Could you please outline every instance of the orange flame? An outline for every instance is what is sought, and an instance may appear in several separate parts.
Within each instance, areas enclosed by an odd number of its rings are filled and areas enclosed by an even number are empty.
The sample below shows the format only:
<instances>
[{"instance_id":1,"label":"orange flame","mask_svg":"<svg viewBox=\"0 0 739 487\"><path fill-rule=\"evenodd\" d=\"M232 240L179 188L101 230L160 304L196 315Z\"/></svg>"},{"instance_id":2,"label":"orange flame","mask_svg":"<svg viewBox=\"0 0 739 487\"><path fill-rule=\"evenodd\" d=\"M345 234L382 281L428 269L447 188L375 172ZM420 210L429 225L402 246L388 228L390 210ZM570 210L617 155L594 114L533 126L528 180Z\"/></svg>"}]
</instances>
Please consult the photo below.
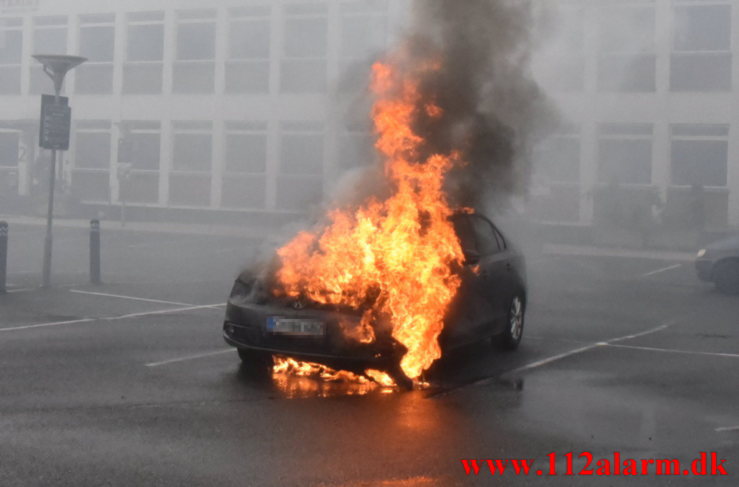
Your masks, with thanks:
<instances>
[{"instance_id":1,"label":"orange flame","mask_svg":"<svg viewBox=\"0 0 739 487\"><path fill-rule=\"evenodd\" d=\"M377 99L372 113L377 137L376 147L385 160L385 174L393 192L384 202L372 197L357 208L333 210L329 215L330 224L321 231L300 233L288 244L277 251L282 263L277 273L276 295L306 298L320 304L344 306L363 311L362 327L388 322L392 325L392 337L408 349L400 363L403 373L415 380L441 356L438 338L443 328L444 316L460 285L460 277L452 270L463 262L462 249L449 218L453 213L443 191L444 177L457 161L455 154L422 156L424 139L413 130L413 122L420 117L439 118L443 112L433 101L423 100L419 88L418 76L439 68L438 63L427 63L412 73L401 73L388 64L378 63L373 68L372 89Z\"/></svg>"},{"instance_id":2,"label":"orange flame","mask_svg":"<svg viewBox=\"0 0 739 487\"><path fill-rule=\"evenodd\" d=\"M361 385L374 383L386 388L392 388L396 386L395 381L386 373L378 370L368 369L365 371L365 375L359 375L348 371L340 370L335 370L325 365L308 362L300 361L288 357L274 356L273 374L282 374L303 377L308 377L319 378L328 382L344 382L360 384Z\"/></svg>"}]
</instances>

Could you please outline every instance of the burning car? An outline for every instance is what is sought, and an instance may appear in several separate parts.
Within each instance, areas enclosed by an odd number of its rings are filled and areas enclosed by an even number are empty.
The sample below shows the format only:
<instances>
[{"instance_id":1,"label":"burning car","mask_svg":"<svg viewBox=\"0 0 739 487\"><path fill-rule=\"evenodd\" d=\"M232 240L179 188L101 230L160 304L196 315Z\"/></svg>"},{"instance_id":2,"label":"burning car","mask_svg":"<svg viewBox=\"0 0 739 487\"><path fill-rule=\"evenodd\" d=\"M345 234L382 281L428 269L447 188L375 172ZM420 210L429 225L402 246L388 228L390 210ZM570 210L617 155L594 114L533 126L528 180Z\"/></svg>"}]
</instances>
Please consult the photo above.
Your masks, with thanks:
<instances>
[{"instance_id":1,"label":"burning car","mask_svg":"<svg viewBox=\"0 0 739 487\"><path fill-rule=\"evenodd\" d=\"M322 377L336 377L338 372L326 370L326 366L358 372L380 384L417 381L449 349L497 336L505 347L515 349L522 338L526 300L524 260L491 221L465 205L449 175L468 166L469 150L461 150L473 137L450 137L447 144L437 144L441 139L428 133L431 127L448 127L440 93L429 92L443 65L435 58L411 58L391 63L377 62L373 67L371 89L376 99L371 112L376 138L375 146L381 162L382 185L369 194L336 204L313 230L301 232L277 251L273 263L257 275L245 273L236 281L227 306L224 335L227 342L238 348L242 360L259 365L269 364L271 356L279 354L274 370L286 366L300 374L312 371Z\"/></svg>"},{"instance_id":2,"label":"burning car","mask_svg":"<svg viewBox=\"0 0 739 487\"><path fill-rule=\"evenodd\" d=\"M294 297L274 293L275 285L271 278L244 272L236 280L228 300L223 330L225 341L236 348L242 360L250 366L267 367L271 365L273 355L285 356L358 373L373 369L385 371L398 381L407 380L400 366L402 358L409 350L392 335L392 323L377 320L368 327L362 326L367 306L373 306L371 298L365 306L353 307L322 304L302 296ZM443 352L489 339L504 349L516 349L522 339L527 296L524 258L489 219L479 214L456 213L450 219L464 254L464 261L453 270L460 283L443 319L443 329L437 338Z\"/></svg>"}]
</instances>

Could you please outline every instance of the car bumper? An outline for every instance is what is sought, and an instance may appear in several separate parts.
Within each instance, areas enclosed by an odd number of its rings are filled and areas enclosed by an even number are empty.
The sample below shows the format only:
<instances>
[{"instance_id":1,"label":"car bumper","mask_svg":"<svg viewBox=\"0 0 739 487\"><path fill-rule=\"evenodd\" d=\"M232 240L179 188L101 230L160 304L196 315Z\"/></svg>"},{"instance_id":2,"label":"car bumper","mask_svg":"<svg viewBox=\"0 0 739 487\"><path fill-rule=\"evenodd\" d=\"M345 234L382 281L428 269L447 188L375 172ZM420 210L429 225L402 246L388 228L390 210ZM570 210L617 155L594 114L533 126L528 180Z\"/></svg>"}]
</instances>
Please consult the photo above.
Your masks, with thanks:
<instances>
[{"instance_id":1,"label":"car bumper","mask_svg":"<svg viewBox=\"0 0 739 487\"><path fill-rule=\"evenodd\" d=\"M712 274L714 263L712 260L704 259L697 259L695 262L695 267L698 278L704 281L708 282L712 281Z\"/></svg>"},{"instance_id":2,"label":"car bumper","mask_svg":"<svg viewBox=\"0 0 739 487\"><path fill-rule=\"evenodd\" d=\"M223 328L224 340L230 345L238 348L255 350L292 357L297 359L322 363L332 366L350 369L361 369L368 366L384 368L397 361L402 352L401 347L393 340L388 337L379 337L373 344L363 344L346 337L341 328L340 322L350 320L357 321L357 317L333 312L310 310L293 310L288 308L228 302ZM326 324L326 333L322 336L294 336L274 334L267 330L267 322L270 317L299 318L303 319L320 320Z\"/></svg>"}]
</instances>

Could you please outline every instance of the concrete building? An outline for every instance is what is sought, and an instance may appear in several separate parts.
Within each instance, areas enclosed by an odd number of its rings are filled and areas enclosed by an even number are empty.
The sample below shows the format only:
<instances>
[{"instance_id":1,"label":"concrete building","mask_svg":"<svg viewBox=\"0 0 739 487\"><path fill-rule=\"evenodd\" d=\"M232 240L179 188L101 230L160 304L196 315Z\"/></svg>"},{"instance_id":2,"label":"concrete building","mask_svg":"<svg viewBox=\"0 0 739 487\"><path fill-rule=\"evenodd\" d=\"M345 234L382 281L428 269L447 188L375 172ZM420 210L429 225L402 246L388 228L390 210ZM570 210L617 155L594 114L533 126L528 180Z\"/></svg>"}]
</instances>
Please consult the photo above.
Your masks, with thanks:
<instances>
[{"instance_id":1,"label":"concrete building","mask_svg":"<svg viewBox=\"0 0 739 487\"><path fill-rule=\"evenodd\" d=\"M93 206L115 208L123 199L134 208L248 212L273 214L301 212L318 200L344 170L373 157L365 110L352 110L356 88L367 80L369 62L390 42L406 11L406 0L69 0L0 0L0 195L44 202L44 154L37 149L40 92L51 92L51 83L30 56L36 52L86 55L90 60L69 75L65 87L73 108L72 143L63 157L60 185L72 199ZM538 148L535 182L528 206L530 215L542 221L588 225L619 204L635 215L661 198L667 219L686 216L699 187L709 227L739 225L739 88L739 58L739 6L730 0L557 0L543 5L557 5L557 34L546 41L537 62L537 75L561 109L567 125ZM119 172L119 162L131 162L134 168L126 179Z\"/></svg>"},{"instance_id":2,"label":"concrete building","mask_svg":"<svg viewBox=\"0 0 739 487\"><path fill-rule=\"evenodd\" d=\"M537 182L531 202L533 213L541 220L590 224L622 205L623 213L636 215L658 205L665 222L679 224L696 217L694 208L704 211L706 227L717 229L739 222L739 55L739 4L731 0L641 0L561 1L559 15L560 33L544 47L537 71L563 113L565 127L537 150ZM694 203L699 192L703 203Z\"/></svg>"},{"instance_id":3,"label":"concrete building","mask_svg":"<svg viewBox=\"0 0 739 487\"><path fill-rule=\"evenodd\" d=\"M31 200L37 191L44 202L46 155L38 149L38 124L41 93L53 93L52 84L31 56L36 53L82 54L90 60L69 74L64 87L74 111L70 151L64 153L59 185L75 200L87 205L115 206L124 199L132 208L222 210L280 213L304 211L307 206L318 201L326 188L344 168L370 156L371 138L367 123L353 123L346 113L350 87L363 82L373 57L387 45L400 2L381 0L358 1L198 0L3 0L0 29L0 183L3 193ZM119 162L133 163L128 179L119 172Z\"/></svg>"}]
</instances>

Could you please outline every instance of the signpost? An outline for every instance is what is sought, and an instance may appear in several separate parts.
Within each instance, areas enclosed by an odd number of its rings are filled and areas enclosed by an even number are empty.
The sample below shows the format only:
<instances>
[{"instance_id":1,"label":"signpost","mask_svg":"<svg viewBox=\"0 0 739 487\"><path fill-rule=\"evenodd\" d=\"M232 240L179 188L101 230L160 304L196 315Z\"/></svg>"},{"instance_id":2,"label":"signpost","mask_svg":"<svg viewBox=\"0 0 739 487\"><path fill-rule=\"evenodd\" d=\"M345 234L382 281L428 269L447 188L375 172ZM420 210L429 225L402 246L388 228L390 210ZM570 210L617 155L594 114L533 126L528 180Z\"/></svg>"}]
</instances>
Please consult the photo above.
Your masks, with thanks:
<instances>
[{"instance_id":1,"label":"signpost","mask_svg":"<svg viewBox=\"0 0 739 487\"><path fill-rule=\"evenodd\" d=\"M55 102L55 97L51 95L42 95L39 137L39 144L41 148L53 150L68 150L69 146L71 117L71 109L68 105L68 98L59 96L58 103Z\"/></svg>"},{"instance_id":2,"label":"signpost","mask_svg":"<svg viewBox=\"0 0 739 487\"><path fill-rule=\"evenodd\" d=\"M44 71L54 83L55 96L43 95L42 100L40 139L40 147L52 150L52 155L49 173L49 192L43 262L42 287L49 287L51 279L52 236L54 198L54 192L56 173L57 150L67 150L69 145L69 131L71 111L68 105L68 100L60 96L61 89L67 72L88 59L79 56L35 54L34 58L43 65Z\"/></svg>"}]
</instances>

